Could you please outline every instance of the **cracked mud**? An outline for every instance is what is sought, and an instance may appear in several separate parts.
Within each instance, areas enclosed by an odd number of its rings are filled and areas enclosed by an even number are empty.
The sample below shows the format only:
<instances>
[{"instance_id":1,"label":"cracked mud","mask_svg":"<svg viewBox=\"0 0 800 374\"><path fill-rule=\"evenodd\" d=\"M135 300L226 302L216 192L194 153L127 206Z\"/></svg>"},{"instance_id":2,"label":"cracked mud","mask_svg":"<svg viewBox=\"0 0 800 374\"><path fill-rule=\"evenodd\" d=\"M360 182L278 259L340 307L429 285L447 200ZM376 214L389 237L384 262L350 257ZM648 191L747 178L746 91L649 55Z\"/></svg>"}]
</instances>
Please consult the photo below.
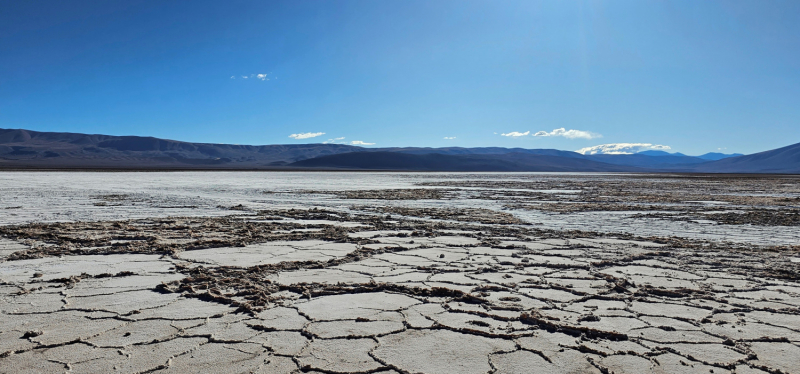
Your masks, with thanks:
<instances>
[{"instance_id":1,"label":"cracked mud","mask_svg":"<svg viewBox=\"0 0 800 374\"><path fill-rule=\"evenodd\" d=\"M213 213L132 215L117 219L5 222L0 231L0 373L10 373L533 373L800 373L800 249L795 241L778 245L751 242L702 239L676 231L671 236L636 235L629 232L582 230L553 228L503 205L537 205L529 197L546 194L552 205L589 204L605 212L619 212L618 205L655 204L646 195L670 201L663 214L716 214L715 205L688 202L723 200L757 216L721 218L714 224L730 231L747 224L777 229L797 224L785 220L797 206L797 184L792 180L764 178L763 184L779 197L747 196L762 180L752 179L712 185L712 180L669 180L662 194L653 193L652 179L618 177L618 182L591 176L557 177L529 176L510 181L507 176L445 175L435 182L417 180L417 185L439 184L449 189L437 194L409 186L330 192L344 203L329 205L324 197L307 205L260 204L265 188L254 188L250 200L159 195L151 197L123 190L86 193L86 209L120 209L174 206L219 209ZM672 219L648 217L644 208L630 217L651 225L668 224ZM310 189L299 186L295 198L302 199ZM547 214L559 215L575 213L566 208ZM613 195L611 189L640 191ZM695 192L681 198L681 188ZM485 203L499 198L501 206Z\"/></svg>"}]
</instances>

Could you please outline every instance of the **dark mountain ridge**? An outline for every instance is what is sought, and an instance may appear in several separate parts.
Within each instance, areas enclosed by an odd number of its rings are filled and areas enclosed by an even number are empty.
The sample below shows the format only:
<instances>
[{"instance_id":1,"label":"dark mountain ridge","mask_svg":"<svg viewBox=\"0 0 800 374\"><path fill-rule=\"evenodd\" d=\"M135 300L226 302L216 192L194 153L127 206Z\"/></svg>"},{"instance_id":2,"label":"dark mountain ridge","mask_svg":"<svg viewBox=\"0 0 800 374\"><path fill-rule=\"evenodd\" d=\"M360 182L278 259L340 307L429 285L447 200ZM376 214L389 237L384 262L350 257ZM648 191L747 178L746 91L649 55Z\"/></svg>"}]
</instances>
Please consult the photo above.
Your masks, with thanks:
<instances>
[{"instance_id":1,"label":"dark mountain ridge","mask_svg":"<svg viewBox=\"0 0 800 374\"><path fill-rule=\"evenodd\" d=\"M715 152L710 152L696 157L706 160L713 161L734 157L743 156L743 154L736 153L732 154L726 154Z\"/></svg>"},{"instance_id":2,"label":"dark mountain ridge","mask_svg":"<svg viewBox=\"0 0 800 374\"><path fill-rule=\"evenodd\" d=\"M193 168L205 165L219 167L242 168L261 168L283 165L300 160L331 154L361 151L365 148L336 144L261 145L263 146L202 143L194 143L148 137L128 136L115 136L69 133L40 132L25 130L12 130L0 129L0 167L39 167L48 168L71 167L93 168L99 167L138 168L179 168L183 166Z\"/></svg>"},{"instance_id":3,"label":"dark mountain ridge","mask_svg":"<svg viewBox=\"0 0 800 374\"><path fill-rule=\"evenodd\" d=\"M746 156L730 157L710 161L700 157L717 158L729 155L709 154L698 157L663 152L626 155L585 155L574 152L551 149L534 149L491 147L466 148L460 147L430 148L418 147L368 148L339 144L251 145L195 143L149 137L47 132L41 132L19 129L0 129L0 169L46 168L51 169L91 169L96 168L119 169L242 169L263 170L292 168L311 169L483 171L607 171L735 173L800 173L800 144Z\"/></svg>"},{"instance_id":4,"label":"dark mountain ridge","mask_svg":"<svg viewBox=\"0 0 800 374\"><path fill-rule=\"evenodd\" d=\"M723 159L698 165L692 170L698 172L723 173L765 173L788 174L800 174L800 143L776 149L753 154Z\"/></svg>"},{"instance_id":5,"label":"dark mountain ridge","mask_svg":"<svg viewBox=\"0 0 800 374\"><path fill-rule=\"evenodd\" d=\"M388 170L427 171L536 171L563 172L626 172L645 171L634 167L608 164L585 159L518 152L497 154L463 154L455 155L435 153L416 154L397 152L378 151L367 153L347 153L317 157L293 163L289 166L315 168L339 169Z\"/></svg>"},{"instance_id":6,"label":"dark mountain ridge","mask_svg":"<svg viewBox=\"0 0 800 374\"><path fill-rule=\"evenodd\" d=\"M536 149L514 148L492 147L476 147L472 148L456 147L430 148L410 147L395 147L391 148L371 148L370 151L393 152L399 152L413 154L431 154L433 153L451 155L503 154L512 153L520 153L555 156L574 158L586 158L586 156L576 152L551 149Z\"/></svg>"}]
</instances>

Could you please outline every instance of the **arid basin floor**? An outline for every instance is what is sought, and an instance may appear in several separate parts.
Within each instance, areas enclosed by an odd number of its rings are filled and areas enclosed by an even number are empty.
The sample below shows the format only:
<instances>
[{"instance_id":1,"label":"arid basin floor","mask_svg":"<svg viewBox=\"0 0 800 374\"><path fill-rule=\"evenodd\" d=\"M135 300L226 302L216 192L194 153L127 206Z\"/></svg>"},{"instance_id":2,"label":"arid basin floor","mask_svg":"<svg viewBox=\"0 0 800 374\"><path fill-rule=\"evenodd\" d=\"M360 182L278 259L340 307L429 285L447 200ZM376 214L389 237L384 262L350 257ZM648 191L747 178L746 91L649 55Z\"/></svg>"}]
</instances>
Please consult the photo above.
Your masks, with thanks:
<instances>
[{"instance_id":1,"label":"arid basin floor","mask_svg":"<svg viewBox=\"0 0 800 374\"><path fill-rule=\"evenodd\" d=\"M485 174L350 174L350 183L342 185L341 174L307 174L317 182L289 183L298 173L146 173L138 175L98 173L1 173L0 188L0 373L31 373L298 373L800 373L800 255L798 245L800 193L796 178L759 178L597 175ZM75 178L76 183L64 188L45 181ZM103 188L85 182L100 178L115 180ZM51 202L48 206L37 203L36 196Z\"/></svg>"}]
</instances>

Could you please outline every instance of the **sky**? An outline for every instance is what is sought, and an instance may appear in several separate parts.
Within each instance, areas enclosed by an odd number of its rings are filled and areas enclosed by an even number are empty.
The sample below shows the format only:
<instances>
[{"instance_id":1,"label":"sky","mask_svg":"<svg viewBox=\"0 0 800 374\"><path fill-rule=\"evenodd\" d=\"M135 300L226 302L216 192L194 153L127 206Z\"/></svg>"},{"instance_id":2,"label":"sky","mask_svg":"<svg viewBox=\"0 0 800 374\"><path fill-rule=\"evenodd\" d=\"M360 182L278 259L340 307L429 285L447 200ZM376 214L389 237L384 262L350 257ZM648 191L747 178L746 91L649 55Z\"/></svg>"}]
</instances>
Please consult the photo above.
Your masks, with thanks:
<instances>
[{"instance_id":1,"label":"sky","mask_svg":"<svg viewBox=\"0 0 800 374\"><path fill-rule=\"evenodd\" d=\"M44 1L28 0L0 2L0 128L23 128L29 130L149 136L195 142L263 145L332 142L378 147L412 146L427 147L513 147L576 150L607 144L630 143L635 150L657 149L695 155L708 152L753 153L800 142L800 1L693 1L620 0L608 1L481 1L459 0L302 1Z\"/></svg>"}]
</instances>

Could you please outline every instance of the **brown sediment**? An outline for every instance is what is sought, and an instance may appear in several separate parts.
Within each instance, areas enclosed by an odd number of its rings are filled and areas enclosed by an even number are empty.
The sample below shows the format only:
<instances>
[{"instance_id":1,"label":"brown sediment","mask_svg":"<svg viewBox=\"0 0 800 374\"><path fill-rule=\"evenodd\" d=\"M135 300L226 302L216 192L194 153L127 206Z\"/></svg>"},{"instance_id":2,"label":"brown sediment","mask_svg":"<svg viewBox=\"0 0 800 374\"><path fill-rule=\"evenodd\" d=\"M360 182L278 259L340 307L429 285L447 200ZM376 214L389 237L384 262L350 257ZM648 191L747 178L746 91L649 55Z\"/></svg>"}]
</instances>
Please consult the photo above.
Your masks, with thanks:
<instances>
[{"instance_id":1,"label":"brown sediment","mask_svg":"<svg viewBox=\"0 0 800 374\"><path fill-rule=\"evenodd\" d=\"M738 225L779 226L800 226L800 209L752 209L750 210L715 213L682 212L677 214L661 213L654 213L640 214L633 217L638 218L656 218L683 221L688 221L705 220L712 221L718 224Z\"/></svg>"},{"instance_id":2,"label":"brown sediment","mask_svg":"<svg viewBox=\"0 0 800 374\"><path fill-rule=\"evenodd\" d=\"M456 190L437 188L416 188L414 189L390 189L368 190L345 190L341 191L327 190L314 190L292 191L293 194L309 194L332 195L342 199L364 199L387 200L437 200L454 198L453 193ZM268 194L281 193L273 191L264 191L263 193Z\"/></svg>"},{"instance_id":3,"label":"brown sediment","mask_svg":"<svg viewBox=\"0 0 800 374\"><path fill-rule=\"evenodd\" d=\"M462 187L485 189L477 192L482 198L507 201L508 200L533 201L540 202L542 210L559 209L548 202L573 202L579 204L575 208L583 208L594 211L600 206L607 205L612 210L627 210L631 207L642 206L642 210L648 210L649 205L658 204L681 204L698 208L704 207L698 202L715 202L735 205L780 207L785 208L800 207L800 185L795 177L790 176L757 178L714 176L632 175L619 177L591 176L573 177L556 175L538 175L535 181L456 180L418 183L421 185L435 187ZM671 206L665 205L664 209L669 210Z\"/></svg>"},{"instance_id":4,"label":"brown sediment","mask_svg":"<svg viewBox=\"0 0 800 374\"><path fill-rule=\"evenodd\" d=\"M378 207L373 209L383 213L400 214L398 215L444 220L450 220L466 222L476 222L486 224L523 224L524 222L511 214L488 209L474 208L420 208L398 207Z\"/></svg>"}]
</instances>

